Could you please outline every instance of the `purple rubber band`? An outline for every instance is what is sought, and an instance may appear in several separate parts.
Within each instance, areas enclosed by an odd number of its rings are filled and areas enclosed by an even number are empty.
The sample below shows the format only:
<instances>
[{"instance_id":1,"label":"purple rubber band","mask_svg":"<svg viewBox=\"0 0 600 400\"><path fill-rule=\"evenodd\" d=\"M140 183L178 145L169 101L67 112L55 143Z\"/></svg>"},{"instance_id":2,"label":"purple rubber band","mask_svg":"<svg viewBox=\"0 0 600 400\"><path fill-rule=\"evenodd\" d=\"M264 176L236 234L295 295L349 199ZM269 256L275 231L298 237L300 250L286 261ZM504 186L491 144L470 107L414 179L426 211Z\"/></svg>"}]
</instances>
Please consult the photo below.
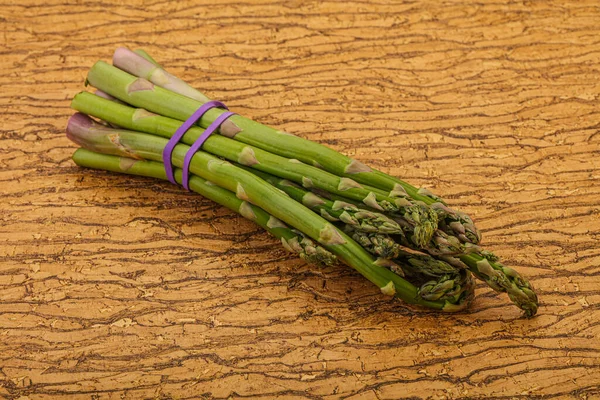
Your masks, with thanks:
<instances>
[{"instance_id":1,"label":"purple rubber band","mask_svg":"<svg viewBox=\"0 0 600 400\"><path fill-rule=\"evenodd\" d=\"M208 126L205 131L198 139L190 148L187 152L185 156L182 171L182 184L185 189L189 190L188 184L189 178L189 167L192 159L195 153L199 150L206 139L220 127L220 125L233 115L236 114L228 111L223 113L215 119L215 121Z\"/></svg>"},{"instance_id":2,"label":"purple rubber band","mask_svg":"<svg viewBox=\"0 0 600 400\"><path fill-rule=\"evenodd\" d=\"M197 110L177 129L175 133L168 142L163 151L163 161L167 177L172 184L177 184L174 175L172 161L172 154L175 147L187 131L209 110L216 107L227 109L226 105L218 101L211 101L204 104ZM206 140L216 129L211 130L210 132L208 128L196 141L193 147L195 147L197 143L199 143L194 153L199 149ZM189 169L185 168L183 172L184 187L189 190L187 186L188 176Z\"/></svg>"}]
</instances>

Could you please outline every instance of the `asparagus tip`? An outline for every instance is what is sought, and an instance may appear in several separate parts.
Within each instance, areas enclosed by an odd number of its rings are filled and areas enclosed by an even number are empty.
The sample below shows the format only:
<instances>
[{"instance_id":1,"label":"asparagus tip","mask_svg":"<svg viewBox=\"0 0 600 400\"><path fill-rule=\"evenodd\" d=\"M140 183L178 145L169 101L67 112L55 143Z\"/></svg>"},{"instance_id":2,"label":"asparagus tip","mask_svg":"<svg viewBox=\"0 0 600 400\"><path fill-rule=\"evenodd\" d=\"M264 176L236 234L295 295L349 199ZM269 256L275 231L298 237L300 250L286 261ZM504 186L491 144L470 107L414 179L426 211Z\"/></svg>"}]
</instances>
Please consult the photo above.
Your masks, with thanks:
<instances>
[{"instance_id":1,"label":"asparagus tip","mask_svg":"<svg viewBox=\"0 0 600 400\"><path fill-rule=\"evenodd\" d=\"M411 240L418 248L426 248L432 238L438 227L438 216L435 210L424 204L417 204L406 208L403 217L412 222L413 228L412 227L413 233Z\"/></svg>"}]
</instances>

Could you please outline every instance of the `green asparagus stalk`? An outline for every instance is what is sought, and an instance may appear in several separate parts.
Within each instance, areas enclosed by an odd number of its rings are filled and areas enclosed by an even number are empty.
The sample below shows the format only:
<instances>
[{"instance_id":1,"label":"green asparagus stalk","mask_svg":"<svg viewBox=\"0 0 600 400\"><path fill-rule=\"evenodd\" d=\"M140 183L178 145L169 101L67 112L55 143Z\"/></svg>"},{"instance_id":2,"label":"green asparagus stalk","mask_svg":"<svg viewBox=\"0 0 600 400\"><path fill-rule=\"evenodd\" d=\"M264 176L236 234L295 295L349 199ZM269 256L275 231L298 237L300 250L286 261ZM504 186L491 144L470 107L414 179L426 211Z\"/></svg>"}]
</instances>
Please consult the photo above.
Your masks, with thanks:
<instances>
[{"instance_id":1,"label":"green asparagus stalk","mask_svg":"<svg viewBox=\"0 0 600 400\"><path fill-rule=\"evenodd\" d=\"M491 254L482 250L479 246L469 243L464 243L456 237L448 234L438 229L433 234L429 242L424 244L414 237L410 230L405 229L402 235L395 235L394 240L406 247L418 250L422 250L436 257L456 256L465 253L477 252ZM361 210L369 210L366 206L360 202L317 189L312 188L311 191L320 197L334 202L339 201L352 205ZM405 220L395 219L400 225L406 228ZM454 258L450 257L450 261L457 262ZM467 268L463 265L459 266Z\"/></svg>"},{"instance_id":2,"label":"green asparagus stalk","mask_svg":"<svg viewBox=\"0 0 600 400\"><path fill-rule=\"evenodd\" d=\"M447 301L432 301L421 298L416 287L384 266L384 260L376 260L349 237L323 218L254 175L229 163L200 150L193 158L190 167L192 173L236 194L239 199L253 204L300 231L317 242L379 287L384 294L397 296L409 303L447 311L455 311L463 307L462 298L455 305ZM70 139L88 150L116 156L160 162L167 140L156 136L124 130L117 130L97 124L83 114L76 114L68 121L67 134ZM184 157L190 147L180 143L174 149L172 162L175 166L181 167Z\"/></svg>"},{"instance_id":3,"label":"green asparagus stalk","mask_svg":"<svg viewBox=\"0 0 600 400\"><path fill-rule=\"evenodd\" d=\"M397 178L376 170L320 144L288 134L239 116L231 120L232 124L222 128L221 133L234 139L282 156L288 158L297 159L308 164L320 167L338 176L346 177L365 185L370 185L389 192L390 197L398 196L402 197L407 196L433 206L445 222L442 226L449 234L455 234L463 240L473 243L479 243L481 236L468 215L451 209L438 197L424 189L419 189ZM171 102L153 109L149 103L130 103L170 117L184 120L201 105L189 99L187 101L176 94L186 96L190 90L196 90L179 79L176 84L161 78L167 73L155 64L125 48L120 48L115 51L112 64L124 71L146 80L143 85L147 86L151 82L156 85L171 90L171 95L161 94L170 98ZM95 86L109 91L110 82L102 82L102 77L106 72L94 71L95 65L87 79ZM205 128L221 113L216 111L207 115L198 123ZM187 97L199 99L196 93L194 97ZM112 95L120 98L116 93Z\"/></svg>"},{"instance_id":4,"label":"green asparagus stalk","mask_svg":"<svg viewBox=\"0 0 600 400\"><path fill-rule=\"evenodd\" d=\"M93 93L97 96L114 102L120 104L125 105L125 103L124 103L110 95L101 91L102 90L97 90ZM116 124L101 120L99 122L106 125L110 126L114 128L120 128L120 126L116 125Z\"/></svg>"},{"instance_id":5,"label":"green asparagus stalk","mask_svg":"<svg viewBox=\"0 0 600 400\"><path fill-rule=\"evenodd\" d=\"M281 221L266 212L260 208L237 198L235 194L197 176L192 175L189 181L189 186L191 190L232 210L253 221L266 230L282 242L285 249L297 255L311 264L323 267L333 265L336 261L336 257L324 248L297 230L290 228ZM109 171L156 178L163 180L167 179L163 164L153 161L147 161L96 153L85 149L78 149L73 156L73 160L79 166ZM177 182L181 183L181 169L175 169L175 177Z\"/></svg>"},{"instance_id":6,"label":"green asparagus stalk","mask_svg":"<svg viewBox=\"0 0 600 400\"><path fill-rule=\"evenodd\" d=\"M478 278L487 283L490 287L499 292L506 292L513 303L523 310L527 317L531 317L537 313L539 303L537 296L533 289L531 284L516 271L496 261L492 257L475 253L463 254L458 257L469 269Z\"/></svg>"},{"instance_id":7,"label":"green asparagus stalk","mask_svg":"<svg viewBox=\"0 0 600 400\"><path fill-rule=\"evenodd\" d=\"M346 199L354 199L374 209L395 211L394 215L405 220L404 228L414 245L421 246L428 243L437 225L437 215L427 206L413 203L409 200L402 198L388 198L364 188L347 178L340 178L327 172L294 160L288 160L259 149L220 135L211 135L202 146L205 151L258 170L285 178L300 183L309 188L316 187L341 196ZM170 138L182 123L176 120L112 102L83 91L74 97L71 106L76 110L128 129L139 131ZM193 126L182 139L183 143L192 144L203 133L203 129Z\"/></svg>"},{"instance_id":8,"label":"green asparagus stalk","mask_svg":"<svg viewBox=\"0 0 600 400\"><path fill-rule=\"evenodd\" d=\"M280 178L270 174L254 170L244 166L239 167L250 171L272 185L286 193L292 198L316 212L329 221L340 221L351 226L358 231L367 232L374 232L392 234L402 234L403 230L399 224L390 218L380 213L358 208L353 204L339 200L333 201L323 198L289 180Z\"/></svg>"}]
</instances>

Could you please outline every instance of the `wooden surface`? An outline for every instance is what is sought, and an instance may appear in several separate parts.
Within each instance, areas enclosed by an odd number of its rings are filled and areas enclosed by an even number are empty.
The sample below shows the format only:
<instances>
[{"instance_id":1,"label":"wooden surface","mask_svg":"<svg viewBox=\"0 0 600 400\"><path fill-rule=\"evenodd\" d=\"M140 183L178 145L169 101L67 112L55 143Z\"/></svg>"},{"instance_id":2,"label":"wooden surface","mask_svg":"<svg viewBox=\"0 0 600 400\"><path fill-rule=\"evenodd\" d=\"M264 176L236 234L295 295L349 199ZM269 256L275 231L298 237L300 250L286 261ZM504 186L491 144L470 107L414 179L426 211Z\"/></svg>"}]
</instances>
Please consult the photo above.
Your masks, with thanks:
<instances>
[{"instance_id":1,"label":"wooden surface","mask_svg":"<svg viewBox=\"0 0 600 400\"><path fill-rule=\"evenodd\" d=\"M0 144L0 397L29 399L68 398L280 398L291 399L498 398L600 398L600 37L598 1L383 1L305 2L215 0L202 6L190 1L81 2L49 0L45 2L3 0L0 6L0 109L2 113ZM479 285L475 302L467 312L455 315L434 314L390 300L344 265L319 271L288 255L277 242L252 224L210 202L165 183L79 169L69 159L75 147L64 135L71 97L82 89L87 70L98 59L108 60L118 45L145 48L171 71L244 115L331 146L365 162L429 188L474 217L484 236L484 244L531 279L543 301L537 318L525 321L507 299Z\"/></svg>"}]
</instances>

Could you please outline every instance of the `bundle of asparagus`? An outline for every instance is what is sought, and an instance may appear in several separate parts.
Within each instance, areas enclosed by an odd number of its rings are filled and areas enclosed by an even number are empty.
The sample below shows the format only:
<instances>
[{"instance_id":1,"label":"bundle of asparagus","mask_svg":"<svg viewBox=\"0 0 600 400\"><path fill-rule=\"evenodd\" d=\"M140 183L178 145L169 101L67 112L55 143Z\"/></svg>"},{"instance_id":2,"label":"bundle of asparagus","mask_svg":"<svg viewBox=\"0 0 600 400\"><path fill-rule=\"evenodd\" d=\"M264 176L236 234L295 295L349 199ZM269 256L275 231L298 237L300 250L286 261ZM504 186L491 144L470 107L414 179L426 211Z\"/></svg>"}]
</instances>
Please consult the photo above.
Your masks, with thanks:
<instances>
[{"instance_id":1,"label":"bundle of asparagus","mask_svg":"<svg viewBox=\"0 0 600 400\"><path fill-rule=\"evenodd\" d=\"M380 288L384 294L398 297L409 303L446 311L458 311L468 305L474 294L473 274L497 291L506 292L511 300L529 316L534 316L538 306L537 297L529 283L514 270L501 264L493 254L478 247L481 237L470 217L449 207L437 196L365 165L324 146L263 125L239 115L233 115L220 124L218 132L208 138L189 161L189 188L255 222L279 239L284 247L312 264L326 266L341 261L352 267ZM89 72L86 83L98 89L97 93L81 92L72 100L72 108L78 111L68 122L67 136L82 147L75 152L73 159L80 166L130 174L166 179L164 152L169 140L183 123L201 106L210 101L208 97L166 71L144 51L118 48L113 56L113 66L99 60ZM185 133L170 155L177 182L187 181L185 158L189 150L209 126L225 111L221 108L212 108L203 114L199 121Z\"/></svg>"}]
</instances>

